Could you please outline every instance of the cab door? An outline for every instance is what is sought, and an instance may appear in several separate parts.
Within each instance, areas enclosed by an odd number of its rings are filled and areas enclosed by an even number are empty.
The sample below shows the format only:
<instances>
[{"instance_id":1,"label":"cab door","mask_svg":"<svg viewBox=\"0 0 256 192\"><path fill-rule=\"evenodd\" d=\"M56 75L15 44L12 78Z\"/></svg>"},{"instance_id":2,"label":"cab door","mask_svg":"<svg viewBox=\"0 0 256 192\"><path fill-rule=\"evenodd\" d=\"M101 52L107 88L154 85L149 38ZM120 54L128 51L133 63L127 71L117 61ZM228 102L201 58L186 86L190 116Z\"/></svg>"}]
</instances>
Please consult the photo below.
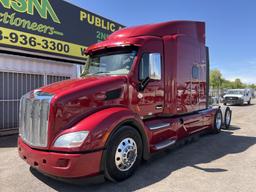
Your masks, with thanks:
<instances>
[{"instance_id":1,"label":"cab door","mask_svg":"<svg viewBox=\"0 0 256 192\"><path fill-rule=\"evenodd\" d=\"M163 112L164 106L164 81L163 72L164 68L163 47L161 40L154 40L149 43L141 50L140 55L140 60L137 65L138 77L139 88L137 91L137 113L139 113L142 118L152 117Z\"/></svg>"}]
</instances>

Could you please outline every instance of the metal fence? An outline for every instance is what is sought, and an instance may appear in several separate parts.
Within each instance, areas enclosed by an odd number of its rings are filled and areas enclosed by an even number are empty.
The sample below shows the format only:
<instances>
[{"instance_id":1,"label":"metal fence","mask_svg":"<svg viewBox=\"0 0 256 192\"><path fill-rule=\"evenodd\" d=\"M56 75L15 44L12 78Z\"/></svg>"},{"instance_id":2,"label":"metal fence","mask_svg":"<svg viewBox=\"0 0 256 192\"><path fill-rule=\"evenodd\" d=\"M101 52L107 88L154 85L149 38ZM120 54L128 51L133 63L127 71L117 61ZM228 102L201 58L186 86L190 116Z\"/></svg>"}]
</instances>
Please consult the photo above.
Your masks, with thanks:
<instances>
[{"instance_id":1,"label":"metal fence","mask_svg":"<svg viewBox=\"0 0 256 192\"><path fill-rule=\"evenodd\" d=\"M31 74L12 72L0 72L0 131L19 127L18 126L19 116L19 104L21 96L30 91L36 89L44 85L68 79L71 77L59 76L48 75L36 74Z\"/></svg>"},{"instance_id":2,"label":"metal fence","mask_svg":"<svg viewBox=\"0 0 256 192\"><path fill-rule=\"evenodd\" d=\"M57 82L65 80L70 79L70 77L59 76L47 75L47 84L51 84Z\"/></svg>"}]
</instances>

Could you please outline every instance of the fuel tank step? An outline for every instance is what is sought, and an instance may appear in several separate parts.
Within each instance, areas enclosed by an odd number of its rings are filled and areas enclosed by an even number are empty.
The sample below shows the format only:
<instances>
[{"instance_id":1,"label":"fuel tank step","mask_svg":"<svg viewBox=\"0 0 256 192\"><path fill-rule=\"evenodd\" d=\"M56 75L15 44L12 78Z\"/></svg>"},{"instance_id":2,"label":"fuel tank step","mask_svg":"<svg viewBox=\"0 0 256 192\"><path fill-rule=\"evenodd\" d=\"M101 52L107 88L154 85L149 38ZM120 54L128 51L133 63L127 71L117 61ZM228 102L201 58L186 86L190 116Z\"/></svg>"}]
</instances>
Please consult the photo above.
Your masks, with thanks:
<instances>
[{"instance_id":1,"label":"fuel tank step","mask_svg":"<svg viewBox=\"0 0 256 192\"><path fill-rule=\"evenodd\" d=\"M168 139L166 140L165 140L155 145L155 148L156 150L160 150L171 146L175 144L176 142L176 140L172 139Z\"/></svg>"}]
</instances>

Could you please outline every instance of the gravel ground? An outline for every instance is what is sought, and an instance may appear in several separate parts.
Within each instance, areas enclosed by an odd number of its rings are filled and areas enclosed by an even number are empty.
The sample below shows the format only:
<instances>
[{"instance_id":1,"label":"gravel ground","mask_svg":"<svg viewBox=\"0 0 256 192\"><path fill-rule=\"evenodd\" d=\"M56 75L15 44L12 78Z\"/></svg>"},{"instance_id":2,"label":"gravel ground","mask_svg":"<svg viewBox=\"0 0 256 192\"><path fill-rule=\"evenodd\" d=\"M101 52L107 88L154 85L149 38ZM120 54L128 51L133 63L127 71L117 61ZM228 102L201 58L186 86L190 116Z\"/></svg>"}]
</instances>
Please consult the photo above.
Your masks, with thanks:
<instances>
[{"instance_id":1,"label":"gravel ground","mask_svg":"<svg viewBox=\"0 0 256 192\"><path fill-rule=\"evenodd\" d=\"M121 183L115 183L107 182L96 184L88 184L83 186L79 186L63 183L46 177L30 169L28 165L18 157L16 145L17 136L12 136L0 138L0 192L10 192L17 191L21 192L54 191L68 191L72 192L87 191L123 191L151 191L186 192L206 192L204 191L218 192L222 191L229 192L252 192L256 191L256 113L256 99L251 106L232 106L233 113L232 126L229 130L217 135L207 135L202 137L197 141L173 151L156 155L150 161L143 163L133 177Z\"/></svg>"}]
</instances>

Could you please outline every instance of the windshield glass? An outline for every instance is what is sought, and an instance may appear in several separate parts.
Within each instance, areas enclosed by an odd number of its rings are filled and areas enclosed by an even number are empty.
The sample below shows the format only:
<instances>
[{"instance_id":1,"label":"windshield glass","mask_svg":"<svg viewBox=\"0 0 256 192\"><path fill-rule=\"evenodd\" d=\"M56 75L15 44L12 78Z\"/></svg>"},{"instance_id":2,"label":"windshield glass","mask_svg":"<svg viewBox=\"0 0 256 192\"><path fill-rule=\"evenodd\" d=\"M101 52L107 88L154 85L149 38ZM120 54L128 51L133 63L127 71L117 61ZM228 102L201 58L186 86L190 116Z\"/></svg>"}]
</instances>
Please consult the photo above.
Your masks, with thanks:
<instances>
[{"instance_id":1,"label":"windshield glass","mask_svg":"<svg viewBox=\"0 0 256 192\"><path fill-rule=\"evenodd\" d=\"M111 75L125 75L129 73L137 53L137 51L133 50L131 51L120 52L114 51L116 52L110 52L101 54L97 54L89 56L88 62L86 65L82 74L82 76L93 75L106 75L104 74Z\"/></svg>"},{"instance_id":2,"label":"windshield glass","mask_svg":"<svg viewBox=\"0 0 256 192\"><path fill-rule=\"evenodd\" d=\"M244 95L244 91L240 90L230 90L226 93L229 94L242 95Z\"/></svg>"}]
</instances>

